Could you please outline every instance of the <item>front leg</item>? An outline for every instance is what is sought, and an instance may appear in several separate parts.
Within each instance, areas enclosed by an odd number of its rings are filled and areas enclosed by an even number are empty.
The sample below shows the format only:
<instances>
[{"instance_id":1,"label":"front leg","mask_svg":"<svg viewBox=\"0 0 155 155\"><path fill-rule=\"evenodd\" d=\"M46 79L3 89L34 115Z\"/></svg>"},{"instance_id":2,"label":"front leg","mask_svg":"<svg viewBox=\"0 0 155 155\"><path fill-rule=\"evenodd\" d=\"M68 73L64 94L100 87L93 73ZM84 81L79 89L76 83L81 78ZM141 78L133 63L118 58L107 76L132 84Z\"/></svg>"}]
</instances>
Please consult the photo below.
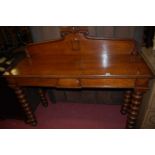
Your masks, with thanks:
<instances>
[{"instance_id":1,"label":"front leg","mask_svg":"<svg viewBox=\"0 0 155 155\"><path fill-rule=\"evenodd\" d=\"M22 88L16 85L11 85L10 87L13 89L16 95L18 100L19 100L20 105L26 117L26 123L31 124L33 126L37 125L37 121L35 116L30 105L27 100L23 90L22 89Z\"/></svg>"},{"instance_id":2,"label":"front leg","mask_svg":"<svg viewBox=\"0 0 155 155\"><path fill-rule=\"evenodd\" d=\"M135 90L132 96L132 98L129 111L128 115L127 120L126 128L131 129L136 128L136 123L140 107L141 104L144 91L142 90Z\"/></svg>"},{"instance_id":3,"label":"front leg","mask_svg":"<svg viewBox=\"0 0 155 155\"><path fill-rule=\"evenodd\" d=\"M124 98L124 102L121 108L121 114L123 114L124 115L128 113L131 101L132 92L133 91L129 90L125 92Z\"/></svg>"}]
</instances>

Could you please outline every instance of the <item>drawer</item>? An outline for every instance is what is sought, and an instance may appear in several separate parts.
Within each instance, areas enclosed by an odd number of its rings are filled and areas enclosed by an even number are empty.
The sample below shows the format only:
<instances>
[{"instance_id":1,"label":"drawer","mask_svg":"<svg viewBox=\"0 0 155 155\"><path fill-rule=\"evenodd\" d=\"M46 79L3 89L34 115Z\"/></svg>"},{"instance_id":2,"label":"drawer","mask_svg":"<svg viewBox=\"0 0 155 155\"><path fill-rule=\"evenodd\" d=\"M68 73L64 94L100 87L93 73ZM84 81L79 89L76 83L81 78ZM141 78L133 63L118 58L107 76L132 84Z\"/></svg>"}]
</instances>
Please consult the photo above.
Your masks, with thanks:
<instances>
[{"instance_id":1,"label":"drawer","mask_svg":"<svg viewBox=\"0 0 155 155\"><path fill-rule=\"evenodd\" d=\"M65 79L58 79L57 82L56 87L59 88L80 88L81 87L80 82L78 79L74 79L68 78L70 79L67 78Z\"/></svg>"},{"instance_id":2,"label":"drawer","mask_svg":"<svg viewBox=\"0 0 155 155\"><path fill-rule=\"evenodd\" d=\"M22 86L45 86L49 87L47 86L55 87L57 82L57 80L53 78L43 78L29 77L31 78L25 77L19 77L21 78L16 78L16 83Z\"/></svg>"},{"instance_id":3,"label":"drawer","mask_svg":"<svg viewBox=\"0 0 155 155\"><path fill-rule=\"evenodd\" d=\"M133 79L82 79L81 82L82 87L86 87L90 88L88 87L92 88L90 87L103 88L133 88L135 83L135 80Z\"/></svg>"}]
</instances>

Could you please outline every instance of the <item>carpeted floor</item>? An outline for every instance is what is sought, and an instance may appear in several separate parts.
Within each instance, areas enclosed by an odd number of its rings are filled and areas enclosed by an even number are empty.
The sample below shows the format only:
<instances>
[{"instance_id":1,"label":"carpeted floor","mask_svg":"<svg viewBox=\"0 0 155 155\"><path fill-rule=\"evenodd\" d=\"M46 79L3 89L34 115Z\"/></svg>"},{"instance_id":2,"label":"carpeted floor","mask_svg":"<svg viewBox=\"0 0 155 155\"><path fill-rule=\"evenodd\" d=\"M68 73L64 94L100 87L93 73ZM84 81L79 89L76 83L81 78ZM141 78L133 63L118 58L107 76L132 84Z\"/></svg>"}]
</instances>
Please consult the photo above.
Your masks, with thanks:
<instances>
[{"instance_id":1,"label":"carpeted floor","mask_svg":"<svg viewBox=\"0 0 155 155\"><path fill-rule=\"evenodd\" d=\"M20 120L10 119L0 121L0 128L3 129L13 128L18 129L70 129L120 129L125 128L126 116L121 115L120 112L120 105L114 105L94 104L89 104L69 103L59 103L53 104L49 103L49 107L45 108L40 104L37 109L35 113L38 121L38 125L36 127L32 127L29 125Z\"/></svg>"}]
</instances>

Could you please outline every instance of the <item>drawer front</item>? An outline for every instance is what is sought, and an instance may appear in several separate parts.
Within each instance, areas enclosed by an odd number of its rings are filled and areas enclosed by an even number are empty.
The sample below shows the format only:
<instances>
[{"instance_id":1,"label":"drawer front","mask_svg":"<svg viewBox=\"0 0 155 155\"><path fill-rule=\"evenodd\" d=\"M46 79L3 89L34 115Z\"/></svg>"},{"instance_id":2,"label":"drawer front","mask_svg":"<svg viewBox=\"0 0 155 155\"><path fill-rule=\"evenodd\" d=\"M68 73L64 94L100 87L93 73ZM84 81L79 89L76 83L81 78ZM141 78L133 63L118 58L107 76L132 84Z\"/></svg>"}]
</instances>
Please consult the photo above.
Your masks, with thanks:
<instances>
[{"instance_id":1,"label":"drawer front","mask_svg":"<svg viewBox=\"0 0 155 155\"><path fill-rule=\"evenodd\" d=\"M33 77L35 78L31 77L32 78L19 77L21 78L16 78L16 83L22 86L45 86L49 87L47 86L55 87L57 82L57 80L53 78L37 78Z\"/></svg>"},{"instance_id":2,"label":"drawer front","mask_svg":"<svg viewBox=\"0 0 155 155\"><path fill-rule=\"evenodd\" d=\"M57 82L56 87L59 88L80 88L81 87L80 82L78 79L74 79L68 78L70 79L67 78L65 79L58 79Z\"/></svg>"},{"instance_id":3,"label":"drawer front","mask_svg":"<svg viewBox=\"0 0 155 155\"><path fill-rule=\"evenodd\" d=\"M133 79L82 79L81 82L82 87L86 87L90 88L88 87L92 88L90 87L103 88L133 88L135 84L135 80Z\"/></svg>"}]
</instances>

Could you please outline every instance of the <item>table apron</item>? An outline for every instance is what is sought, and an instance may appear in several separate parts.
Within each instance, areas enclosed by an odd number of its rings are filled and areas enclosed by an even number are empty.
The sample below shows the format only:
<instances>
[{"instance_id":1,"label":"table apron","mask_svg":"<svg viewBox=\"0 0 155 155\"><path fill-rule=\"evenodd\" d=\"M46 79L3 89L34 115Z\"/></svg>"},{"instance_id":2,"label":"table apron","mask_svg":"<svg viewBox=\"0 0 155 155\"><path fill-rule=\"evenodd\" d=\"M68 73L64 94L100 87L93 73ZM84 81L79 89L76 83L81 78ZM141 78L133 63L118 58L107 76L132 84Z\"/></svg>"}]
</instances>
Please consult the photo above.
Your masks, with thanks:
<instances>
[{"instance_id":1,"label":"table apron","mask_svg":"<svg viewBox=\"0 0 155 155\"><path fill-rule=\"evenodd\" d=\"M94 79L86 78L79 79L77 78L47 78L25 77L19 77L15 78L14 79L16 84L20 86L33 86L48 87L65 88L134 88L135 86L135 80L137 79L128 79L122 78L116 79L112 78L102 79L92 78Z\"/></svg>"}]
</instances>

